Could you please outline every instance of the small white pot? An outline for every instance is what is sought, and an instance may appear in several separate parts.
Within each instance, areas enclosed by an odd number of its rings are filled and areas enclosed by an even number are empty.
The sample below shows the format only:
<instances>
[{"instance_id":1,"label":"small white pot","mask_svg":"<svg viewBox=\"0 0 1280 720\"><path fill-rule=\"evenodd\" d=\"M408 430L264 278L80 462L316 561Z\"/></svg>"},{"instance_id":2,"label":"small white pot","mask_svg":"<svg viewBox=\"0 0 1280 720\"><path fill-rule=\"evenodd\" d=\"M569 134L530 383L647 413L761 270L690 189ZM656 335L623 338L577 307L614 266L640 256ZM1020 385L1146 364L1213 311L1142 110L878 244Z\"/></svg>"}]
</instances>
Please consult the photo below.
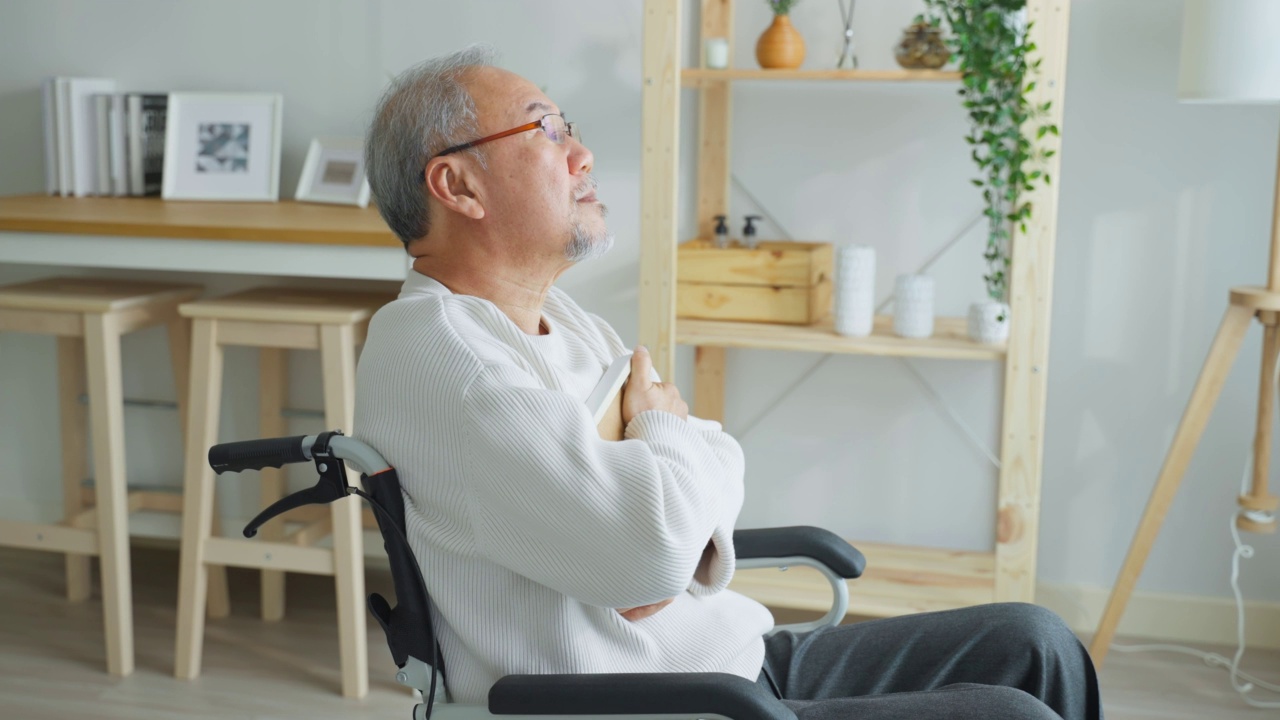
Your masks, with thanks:
<instances>
[{"instance_id":1,"label":"small white pot","mask_svg":"<svg viewBox=\"0 0 1280 720\"><path fill-rule=\"evenodd\" d=\"M968 336L976 342L987 344L998 344L1006 342L1009 336L1010 318L1010 309L1008 304L988 299L971 304L968 316Z\"/></svg>"},{"instance_id":2,"label":"small white pot","mask_svg":"<svg viewBox=\"0 0 1280 720\"><path fill-rule=\"evenodd\" d=\"M874 326L876 259L874 247L854 244L839 247L836 254L834 312L836 333L843 336L863 337L871 334Z\"/></svg>"},{"instance_id":3,"label":"small white pot","mask_svg":"<svg viewBox=\"0 0 1280 720\"><path fill-rule=\"evenodd\" d=\"M893 321L895 333L900 336L908 338L927 338L932 335L934 322L933 312L934 298L934 282L932 277L924 275L901 275L896 278L895 289L895 311Z\"/></svg>"},{"instance_id":4,"label":"small white pot","mask_svg":"<svg viewBox=\"0 0 1280 720\"><path fill-rule=\"evenodd\" d=\"M706 67L713 69L727 69L729 61L729 48L728 39L723 37L711 37L704 40Z\"/></svg>"}]
</instances>

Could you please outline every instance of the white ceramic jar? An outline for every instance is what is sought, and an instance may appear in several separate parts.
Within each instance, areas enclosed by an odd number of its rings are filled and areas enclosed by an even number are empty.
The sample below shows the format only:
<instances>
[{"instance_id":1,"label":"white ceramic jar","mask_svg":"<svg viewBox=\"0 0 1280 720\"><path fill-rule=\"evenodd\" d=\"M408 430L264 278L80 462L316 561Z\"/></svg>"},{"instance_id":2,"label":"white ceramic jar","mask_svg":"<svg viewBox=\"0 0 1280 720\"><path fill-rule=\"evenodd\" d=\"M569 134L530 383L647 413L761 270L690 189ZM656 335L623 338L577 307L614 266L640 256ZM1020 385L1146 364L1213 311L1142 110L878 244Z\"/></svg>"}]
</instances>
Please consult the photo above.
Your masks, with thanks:
<instances>
[{"instance_id":1,"label":"white ceramic jar","mask_svg":"<svg viewBox=\"0 0 1280 720\"><path fill-rule=\"evenodd\" d=\"M862 337L871 334L874 322L876 253L873 246L852 244L838 247L836 255L835 278L835 331L842 336Z\"/></svg>"},{"instance_id":2,"label":"white ceramic jar","mask_svg":"<svg viewBox=\"0 0 1280 720\"><path fill-rule=\"evenodd\" d=\"M894 331L900 336L908 338L926 338L932 336L934 321L934 281L931 276L904 274L896 278L895 295Z\"/></svg>"}]
</instances>

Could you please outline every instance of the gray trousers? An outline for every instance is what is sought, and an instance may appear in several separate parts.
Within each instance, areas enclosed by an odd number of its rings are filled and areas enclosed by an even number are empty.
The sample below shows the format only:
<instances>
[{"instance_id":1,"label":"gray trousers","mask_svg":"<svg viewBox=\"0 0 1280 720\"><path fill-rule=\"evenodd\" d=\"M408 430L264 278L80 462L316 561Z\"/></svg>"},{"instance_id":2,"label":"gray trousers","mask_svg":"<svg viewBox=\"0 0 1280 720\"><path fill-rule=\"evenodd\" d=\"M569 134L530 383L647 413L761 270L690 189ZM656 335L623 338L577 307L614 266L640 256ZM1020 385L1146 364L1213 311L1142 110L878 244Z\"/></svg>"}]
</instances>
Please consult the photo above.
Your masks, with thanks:
<instances>
[{"instance_id":1,"label":"gray trousers","mask_svg":"<svg viewBox=\"0 0 1280 720\"><path fill-rule=\"evenodd\" d=\"M1002 603L825 628L802 634L780 632L767 639L765 663L759 680L802 720L1101 720L1102 714L1098 683L1090 655L1057 615L1036 605Z\"/></svg>"}]
</instances>

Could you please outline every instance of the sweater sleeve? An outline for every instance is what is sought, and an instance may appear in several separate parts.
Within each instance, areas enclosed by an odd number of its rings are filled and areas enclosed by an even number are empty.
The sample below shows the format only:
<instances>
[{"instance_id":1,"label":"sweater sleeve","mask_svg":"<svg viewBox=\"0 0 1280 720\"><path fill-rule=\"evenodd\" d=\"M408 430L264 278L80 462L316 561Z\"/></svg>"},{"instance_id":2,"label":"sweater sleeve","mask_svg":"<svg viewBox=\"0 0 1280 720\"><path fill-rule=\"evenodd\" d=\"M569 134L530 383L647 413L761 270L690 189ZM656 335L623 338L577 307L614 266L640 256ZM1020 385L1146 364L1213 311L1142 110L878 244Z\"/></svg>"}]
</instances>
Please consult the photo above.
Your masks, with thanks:
<instances>
[{"instance_id":1,"label":"sweater sleeve","mask_svg":"<svg viewBox=\"0 0 1280 720\"><path fill-rule=\"evenodd\" d=\"M584 404L566 393L540 388L517 368L489 365L472 380L463 400L464 464L471 520L479 551L502 566L582 602L603 607L632 607L661 601L698 586L695 573L717 581L724 573L719 566L703 573L700 564L709 540L733 557L723 529L726 516L736 516L742 504L742 449L730 438L716 439L669 412L650 411L633 418L622 442L602 441Z\"/></svg>"},{"instance_id":2,"label":"sweater sleeve","mask_svg":"<svg viewBox=\"0 0 1280 720\"><path fill-rule=\"evenodd\" d=\"M705 596L712 595L726 588L733 576L736 560L732 539L734 530L743 502L743 483L741 477L735 485L736 494L734 502L726 504L724 513L711 536L711 540L688 589L695 595ZM740 446L731 436L724 432L720 423L689 415L687 421L690 428L700 433L709 445L735 449L741 454Z\"/></svg>"}]
</instances>

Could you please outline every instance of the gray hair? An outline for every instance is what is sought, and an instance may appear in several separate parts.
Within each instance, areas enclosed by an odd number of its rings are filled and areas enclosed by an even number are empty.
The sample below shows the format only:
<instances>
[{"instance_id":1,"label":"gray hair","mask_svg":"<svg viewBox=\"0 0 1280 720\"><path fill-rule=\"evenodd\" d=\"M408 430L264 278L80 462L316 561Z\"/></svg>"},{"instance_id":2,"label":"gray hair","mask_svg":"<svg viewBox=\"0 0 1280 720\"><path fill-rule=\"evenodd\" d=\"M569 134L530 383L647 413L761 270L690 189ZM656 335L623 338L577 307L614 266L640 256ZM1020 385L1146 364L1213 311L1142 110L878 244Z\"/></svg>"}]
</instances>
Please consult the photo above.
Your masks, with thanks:
<instances>
[{"instance_id":1,"label":"gray hair","mask_svg":"<svg viewBox=\"0 0 1280 720\"><path fill-rule=\"evenodd\" d=\"M475 102L459 78L471 67L493 66L495 53L488 45L473 45L457 52L428 60L406 70L393 80L377 104L365 144L365 164L369 182L379 210L386 223L405 245L427 234L430 228L427 199L422 180L422 172L428 159L445 148L465 141L477 132ZM471 152L484 165L484 158L478 149Z\"/></svg>"}]
</instances>

